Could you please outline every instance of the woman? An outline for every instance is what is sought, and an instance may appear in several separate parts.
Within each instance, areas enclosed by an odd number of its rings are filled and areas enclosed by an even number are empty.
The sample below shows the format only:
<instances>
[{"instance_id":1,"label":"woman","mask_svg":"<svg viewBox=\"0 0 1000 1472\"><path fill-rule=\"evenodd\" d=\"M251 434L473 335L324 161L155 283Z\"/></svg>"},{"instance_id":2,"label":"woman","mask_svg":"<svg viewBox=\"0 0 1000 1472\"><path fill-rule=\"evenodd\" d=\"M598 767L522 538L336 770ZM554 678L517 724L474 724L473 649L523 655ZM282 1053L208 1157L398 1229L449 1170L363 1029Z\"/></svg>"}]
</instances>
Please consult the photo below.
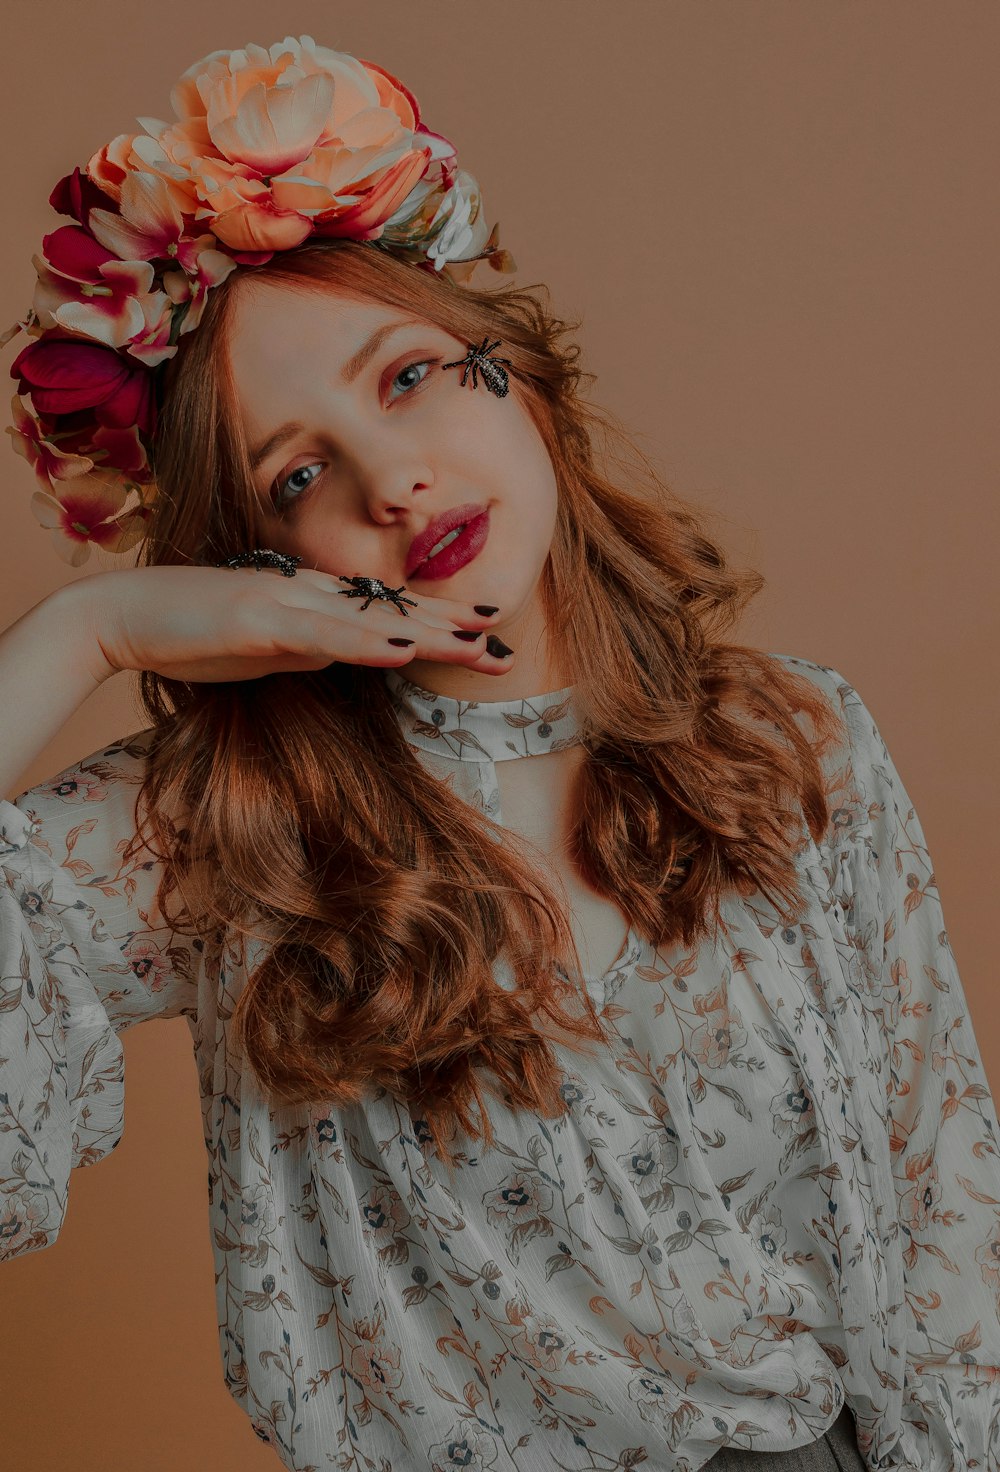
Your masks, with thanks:
<instances>
[{"instance_id":1,"label":"woman","mask_svg":"<svg viewBox=\"0 0 1000 1472\"><path fill-rule=\"evenodd\" d=\"M203 59L177 85L174 124L116 139L52 193L67 223L46 237L16 376L19 443L41 478L35 510L70 557L140 546L141 566L89 576L45 599L0 640L0 676L29 659L44 676L4 721L7 787L92 687L121 670L138 670L150 725L2 806L4 975L0 1080L4 1257L46 1246L59 1235L71 1167L107 1156L122 1133L121 1028L150 1016L186 1016L199 1062L225 1381L285 1466L682 1469L758 1467L934 1469L997 1466L1000 1356L997 1121L916 815L866 704L835 669L727 643L722 636L763 580L732 571L691 510L654 480L642 491L627 447L581 399L570 331L530 289L472 286L476 261L511 270L471 179L396 77L304 38ZM629 474L609 477L597 452L601 435Z\"/></svg>"}]
</instances>

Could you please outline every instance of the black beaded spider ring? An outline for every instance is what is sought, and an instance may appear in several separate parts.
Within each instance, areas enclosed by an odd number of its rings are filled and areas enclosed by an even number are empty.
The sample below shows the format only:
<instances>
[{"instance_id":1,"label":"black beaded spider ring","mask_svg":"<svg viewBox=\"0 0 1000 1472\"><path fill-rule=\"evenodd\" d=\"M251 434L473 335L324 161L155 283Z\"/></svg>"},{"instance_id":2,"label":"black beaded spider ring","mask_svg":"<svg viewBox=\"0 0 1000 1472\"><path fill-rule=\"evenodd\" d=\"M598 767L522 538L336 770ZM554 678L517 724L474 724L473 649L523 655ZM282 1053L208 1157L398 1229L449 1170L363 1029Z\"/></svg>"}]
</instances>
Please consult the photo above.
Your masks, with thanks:
<instances>
[{"instance_id":1,"label":"black beaded spider ring","mask_svg":"<svg viewBox=\"0 0 1000 1472\"><path fill-rule=\"evenodd\" d=\"M268 549L257 549L251 552L244 552L215 565L217 567L241 568L247 566L253 566L258 572L264 568L274 568L280 571L283 576L292 577L296 575L297 566L302 560L301 556L284 554Z\"/></svg>"},{"instance_id":2,"label":"black beaded spider ring","mask_svg":"<svg viewBox=\"0 0 1000 1472\"><path fill-rule=\"evenodd\" d=\"M337 590L341 595L351 598L365 597L366 601L359 611L365 611L371 602L376 599L382 599L391 602L404 616L408 616L404 604L417 607L416 600L401 597L405 584L396 589L390 589L378 579L364 576L346 577L340 575L339 580L352 584L352 589Z\"/></svg>"}]
</instances>

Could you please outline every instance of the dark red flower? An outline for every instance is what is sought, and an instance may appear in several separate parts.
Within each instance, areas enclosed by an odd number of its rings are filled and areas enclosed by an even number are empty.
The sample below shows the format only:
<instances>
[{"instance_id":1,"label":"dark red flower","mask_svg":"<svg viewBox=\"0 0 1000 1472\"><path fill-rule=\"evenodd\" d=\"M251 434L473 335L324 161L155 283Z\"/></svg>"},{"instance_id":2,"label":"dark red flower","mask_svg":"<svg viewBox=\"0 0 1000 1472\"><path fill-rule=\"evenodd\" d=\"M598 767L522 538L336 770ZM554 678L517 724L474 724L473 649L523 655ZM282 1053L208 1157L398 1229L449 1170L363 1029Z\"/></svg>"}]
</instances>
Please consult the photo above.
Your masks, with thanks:
<instances>
[{"instance_id":1,"label":"dark red flower","mask_svg":"<svg viewBox=\"0 0 1000 1472\"><path fill-rule=\"evenodd\" d=\"M100 424L115 428L126 428L135 424L144 435L152 435L156 416L151 370L112 348L99 344L41 337L23 349L11 366L11 376L20 380L19 393L29 394L36 414L59 415L89 409Z\"/></svg>"},{"instance_id":2,"label":"dark red flower","mask_svg":"<svg viewBox=\"0 0 1000 1472\"><path fill-rule=\"evenodd\" d=\"M114 200L98 187L78 166L58 182L49 197L49 204L60 214L70 216L86 227L89 210L95 207L107 208L114 207Z\"/></svg>"}]
</instances>

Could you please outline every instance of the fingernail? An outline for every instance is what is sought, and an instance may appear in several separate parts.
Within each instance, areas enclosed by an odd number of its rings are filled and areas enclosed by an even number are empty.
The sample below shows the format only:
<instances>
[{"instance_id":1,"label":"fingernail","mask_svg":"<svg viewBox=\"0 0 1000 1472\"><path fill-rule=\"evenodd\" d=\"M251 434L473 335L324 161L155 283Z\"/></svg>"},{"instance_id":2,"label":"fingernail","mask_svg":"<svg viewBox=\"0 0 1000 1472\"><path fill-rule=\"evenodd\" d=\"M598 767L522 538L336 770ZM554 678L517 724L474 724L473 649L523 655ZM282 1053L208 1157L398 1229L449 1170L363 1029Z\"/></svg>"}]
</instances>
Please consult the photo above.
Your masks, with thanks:
<instances>
[{"instance_id":1,"label":"fingernail","mask_svg":"<svg viewBox=\"0 0 1000 1472\"><path fill-rule=\"evenodd\" d=\"M409 646L413 644L415 640L399 637L391 637L387 642L392 645L399 646Z\"/></svg>"},{"instance_id":2,"label":"fingernail","mask_svg":"<svg viewBox=\"0 0 1000 1472\"><path fill-rule=\"evenodd\" d=\"M513 653L513 650L507 646L496 636L492 634L487 637L486 643L488 652L495 657L502 658L506 657Z\"/></svg>"},{"instance_id":3,"label":"fingernail","mask_svg":"<svg viewBox=\"0 0 1000 1472\"><path fill-rule=\"evenodd\" d=\"M481 635L475 631L455 630L453 633L455 637L467 641L477 640Z\"/></svg>"},{"instance_id":4,"label":"fingernail","mask_svg":"<svg viewBox=\"0 0 1000 1472\"><path fill-rule=\"evenodd\" d=\"M494 614L498 611L498 606L474 605L474 610L481 616L490 616Z\"/></svg>"}]
</instances>

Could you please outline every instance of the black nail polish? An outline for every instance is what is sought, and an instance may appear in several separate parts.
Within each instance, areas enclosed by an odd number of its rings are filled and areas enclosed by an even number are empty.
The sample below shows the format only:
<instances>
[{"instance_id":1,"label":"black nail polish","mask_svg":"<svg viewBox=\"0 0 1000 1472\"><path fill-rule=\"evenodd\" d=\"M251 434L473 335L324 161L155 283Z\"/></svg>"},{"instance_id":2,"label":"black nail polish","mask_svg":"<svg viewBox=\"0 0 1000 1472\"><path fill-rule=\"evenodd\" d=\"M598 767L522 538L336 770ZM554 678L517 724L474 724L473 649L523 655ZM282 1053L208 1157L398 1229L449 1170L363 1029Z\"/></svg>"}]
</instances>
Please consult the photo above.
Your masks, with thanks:
<instances>
[{"instance_id":1,"label":"black nail polish","mask_svg":"<svg viewBox=\"0 0 1000 1472\"><path fill-rule=\"evenodd\" d=\"M456 630L452 632L456 638L467 641L472 641L479 638L480 634L475 631Z\"/></svg>"},{"instance_id":2,"label":"black nail polish","mask_svg":"<svg viewBox=\"0 0 1000 1472\"><path fill-rule=\"evenodd\" d=\"M494 615L498 610L498 606L474 605L474 609L477 614L484 617Z\"/></svg>"},{"instance_id":3,"label":"black nail polish","mask_svg":"<svg viewBox=\"0 0 1000 1472\"><path fill-rule=\"evenodd\" d=\"M409 646L415 643L415 640L399 637L391 637L387 642L392 645L404 647L405 646Z\"/></svg>"},{"instance_id":4,"label":"black nail polish","mask_svg":"<svg viewBox=\"0 0 1000 1472\"><path fill-rule=\"evenodd\" d=\"M502 658L512 654L513 650L507 646L496 636L492 634L487 637L486 643L488 652L495 657Z\"/></svg>"}]
</instances>

